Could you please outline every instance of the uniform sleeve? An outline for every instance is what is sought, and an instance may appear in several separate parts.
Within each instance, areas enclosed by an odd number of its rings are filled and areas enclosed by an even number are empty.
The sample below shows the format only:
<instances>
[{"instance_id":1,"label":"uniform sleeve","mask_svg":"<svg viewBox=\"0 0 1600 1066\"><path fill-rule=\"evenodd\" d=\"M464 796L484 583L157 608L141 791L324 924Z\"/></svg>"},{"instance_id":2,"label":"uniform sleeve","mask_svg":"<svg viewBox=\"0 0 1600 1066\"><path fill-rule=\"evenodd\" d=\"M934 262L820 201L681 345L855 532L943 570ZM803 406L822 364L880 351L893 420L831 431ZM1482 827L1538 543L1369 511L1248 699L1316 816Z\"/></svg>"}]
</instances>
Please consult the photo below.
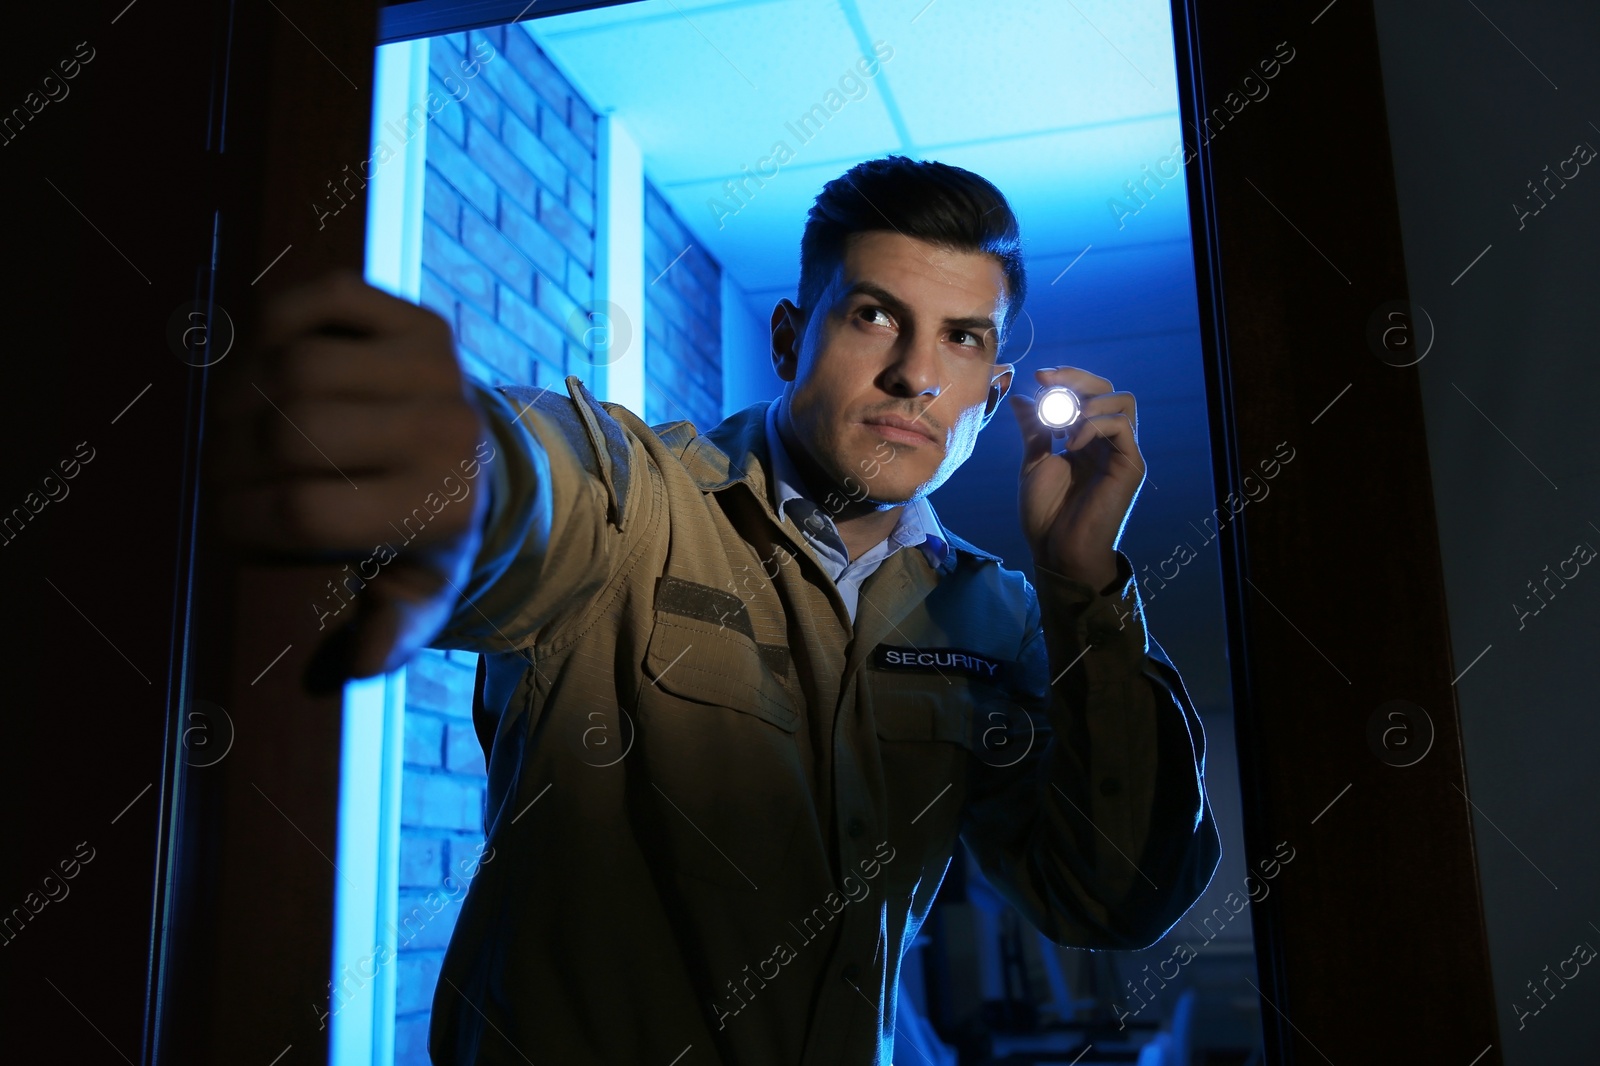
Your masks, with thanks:
<instances>
[{"instance_id":1,"label":"uniform sleeve","mask_svg":"<svg viewBox=\"0 0 1600 1066\"><path fill-rule=\"evenodd\" d=\"M567 379L571 395L548 389L515 388L493 389L471 380L468 387L488 426L493 454L481 464L489 499L481 544L452 616L428 646L488 653L525 649L562 618L578 614L610 580L628 542L629 520L640 505L637 471L646 463L642 445L595 401L575 378Z\"/></svg>"},{"instance_id":2,"label":"uniform sleeve","mask_svg":"<svg viewBox=\"0 0 1600 1066\"><path fill-rule=\"evenodd\" d=\"M1040 569L1039 588L1027 588L1027 637L1019 655L1020 671L1014 691L1025 713L1020 718L1028 755L1002 768L976 755L960 836L996 890L1050 939L1064 946L1132 950L1155 944L1203 892L1218 865L1222 847L1203 784L1205 743L1201 722L1169 657L1145 632L1141 602L1130 562L1118 551L1119 578L1103 591Z\"/></svg>"}]
</instances>

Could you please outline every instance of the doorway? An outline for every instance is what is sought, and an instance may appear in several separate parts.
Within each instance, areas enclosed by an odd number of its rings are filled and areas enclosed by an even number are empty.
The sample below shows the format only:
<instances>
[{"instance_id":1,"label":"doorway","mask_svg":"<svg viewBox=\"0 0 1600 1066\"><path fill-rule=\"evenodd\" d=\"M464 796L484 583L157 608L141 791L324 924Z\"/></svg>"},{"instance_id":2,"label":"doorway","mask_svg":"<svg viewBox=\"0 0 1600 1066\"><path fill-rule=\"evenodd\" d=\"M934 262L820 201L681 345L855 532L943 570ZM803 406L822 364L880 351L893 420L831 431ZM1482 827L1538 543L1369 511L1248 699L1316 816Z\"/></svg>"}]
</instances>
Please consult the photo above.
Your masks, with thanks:
<instances>
[{"instance_id":1,"label":"doorway","mask_svg":"<svg viewBox=\"0 0 1600 1066\"><path fill-rule=\"evenodd\" d=\"M1189 916L1147 951L1102 953L1057 948L1018 921L959 849L932 919L910 951L901 988L901 1041L936 1062L1039 1055L1096 1044L1081 1061L1129 1061L1143 1051L1194 1064L1247 1061L1261 1041L1249 907L1273 889L1245 860L1217 537L1232 516L1212 492L1205 380L1171 19L1166 4L992 11L977 31L957 7L852 1L826 12L785 0L737 4L640 0L382 45L373 135L397 153L373 185L367 273L450 320L466 371L488 384L554 385L575 373L601 398L625 404L654 424L686 419L703 428L780 390L767 358L767 318L779 297L794 298L800 231L816 191L856 162L891 152L963 166L996 182L1019 215L1031 282L1011 358L1025 376L1036 367L1078 365L1137 395L1147 478L1120 547L1134 560L1150 629L1177 663L1207 729L1209 797L1225 841L1222 866ZM484 774L470 726L471 666L462 653L426 651L388 684L405 693L400 800L380 829L398 859L392 892L398 914L448 895L451 861L483 839L468 816ZM1027 572L1032 564L1014 518L1020 437L1002 417L932 502L953 530ZM445 905L422 934L397 943L394 985L375 1017L391 1020L394 1061L424 1063L429 1002L455 909ZM1292 473L1292 451L1272 473Z\"/></svg>"}]
</instances>

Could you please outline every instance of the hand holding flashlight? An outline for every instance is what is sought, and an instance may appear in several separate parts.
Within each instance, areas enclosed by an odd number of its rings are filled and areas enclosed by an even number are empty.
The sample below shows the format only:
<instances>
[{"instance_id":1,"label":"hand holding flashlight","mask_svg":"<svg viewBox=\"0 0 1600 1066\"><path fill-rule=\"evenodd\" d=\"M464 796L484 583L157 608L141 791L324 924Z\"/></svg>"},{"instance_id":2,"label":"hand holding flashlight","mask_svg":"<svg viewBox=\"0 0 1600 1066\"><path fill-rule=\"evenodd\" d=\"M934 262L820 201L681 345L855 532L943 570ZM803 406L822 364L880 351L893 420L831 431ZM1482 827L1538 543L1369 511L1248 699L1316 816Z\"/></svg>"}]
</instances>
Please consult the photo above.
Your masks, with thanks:
<instances>
[{"instance_id":1,"label":"hand holding flashlight","mask_svg":"<svg viewBox=\"0 0 1600 1066\"><path fill-rule=\"evenodd\" d=\"M1118 574L1116 543L1144 477L1145 465L1136 440L1135 400L1131 393L1116 391L1109 381L1075 367L1037 369L1034 374L1039 390L1032 396L1013 394L1011 402L1024 442L1019 493L1023 532L1040 567L1101 590L1107 587ZM1052 442L1065 437L1065 448L1057 453Z\"/></svg>"}]
</instances>

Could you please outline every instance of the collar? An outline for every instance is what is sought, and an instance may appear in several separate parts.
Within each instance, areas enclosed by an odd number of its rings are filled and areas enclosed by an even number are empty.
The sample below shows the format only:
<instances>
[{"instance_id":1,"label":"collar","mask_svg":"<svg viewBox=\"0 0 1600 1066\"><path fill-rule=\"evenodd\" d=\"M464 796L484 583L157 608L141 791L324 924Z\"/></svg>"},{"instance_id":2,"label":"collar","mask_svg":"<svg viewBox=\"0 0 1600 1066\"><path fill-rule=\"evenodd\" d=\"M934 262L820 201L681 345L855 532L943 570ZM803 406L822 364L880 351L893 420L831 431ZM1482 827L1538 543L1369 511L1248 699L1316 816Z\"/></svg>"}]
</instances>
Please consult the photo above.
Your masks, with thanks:
<instances>
[{"instance_id":1,"label":"collar","mask_svg":"<svg viewBox=\"0 0 1600 1066\"><path fill-rule=\"evenodd\" d=\"M775 416L775 401L760 401L733 413L706 433L696 433L686 422L660 427L662 437L680 456L685 468L702 492L717 492L742 483L767 507L775 522L783 522L773 503L779 493L769 491L769 471L774 461L767 430L768 414ZM937 568L946 573L954 570L961 555L1000 564L1000 557L979 548L943 527L925 499L929 520L924 527L936 530L946 549ZM783 452L781 439L776 440L776 451Z\"/></svg>"},{"instance_id":2,"label":"collar","mask_svg":"<svg viewBox=\"0 0 1600 1066\"><path fill-rule=\"evenodd\" d=\"M916 546L922 548L931 566L944 570L950 551L950 543L930 502L923 497L908 502L901 509L897 523L887 538L900 547ZM771 465L773 494L772 501L778 514L787 514L791 501L799 501L813 508L818 506L798 489L804 482L785 446L776 424L777 401L768 405L763 419L766 442ZM833 516L824 514L831 528Z\"/></svg>"}]
</instances>

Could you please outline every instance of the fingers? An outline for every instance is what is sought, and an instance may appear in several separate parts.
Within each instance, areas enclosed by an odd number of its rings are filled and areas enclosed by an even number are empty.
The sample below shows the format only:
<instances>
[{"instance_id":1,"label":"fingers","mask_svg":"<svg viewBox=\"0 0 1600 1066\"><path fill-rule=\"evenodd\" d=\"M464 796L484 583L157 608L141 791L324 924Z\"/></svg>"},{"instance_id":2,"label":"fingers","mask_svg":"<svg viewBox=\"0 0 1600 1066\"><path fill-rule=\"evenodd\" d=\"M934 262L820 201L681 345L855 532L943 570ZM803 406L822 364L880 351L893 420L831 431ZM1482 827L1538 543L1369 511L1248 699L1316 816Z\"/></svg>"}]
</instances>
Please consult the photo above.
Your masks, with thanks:
<instances>
[{"instance_id":1,"label":"fingers","mask_svg":"<svg viewBox=\"0 0 1600 1066\"><path fill-rule=\"evenodd\" d=\"M353 623L354 631L352 635L353 647L349 654L347 672L348 678L357 679L374 676L398 668L401 662L390 662L403 650L399 643L402 609L399 604L387 600L380 602L376 596L365 602Z\"/></svg>"},{"instance_id":2,"label":"fingers","mask_svg":"<svg viewBox=\"0 0 1600 1066\"><path fill-rule=\"evenodd\" d=\"M263 404L263 392L275 402L298 396L398 397L433 395L457 397L464 387L450 329L438 316L407 304L411 314L399 314L394 324L399 332L356 336L325 331L339 320L335 317L312 319L315 328L286 338L280 331L272 343L259 339L221 381L211 413L212 419L231 419L256 412Z\"/></svg>"},{"instance_id":3,"label":"fingers","mask_svg":"<svg viewBox=\"0 0 1600 1066\"><path fill-rule=\"evenodd\" d=\"M431 399L378 401L333 399L276 399L260 389L261 405L245 416L217 420L215 452L210 461L211 474L232 488L299 475L351 477L382 475L424 463L451 465L457 460L469 458L482 437L474 409L458 400Z\"/></svg>"},{"instance_id":4,"label":"fingers","mask_svg":"<svg viewBox=\"0 0 1600 1066\"><path fill-rule=\"evenodd\" d=\"M419 323L437 316L407 301L391 295L367 284L354 271L340 271L279 293L264 304L258 338L261 347L270 348L283 344L300 335L317 331L363 335L399 334L417 328Z\"/></svg>"},{"instance_id":5,"label":"fingers","mask_svg":"<svg viewBox=\"0 0 1600 1066\"><path fill-rule=\"evenodd\" d=\"M281 556L327 560L359 556L378 573L363 572L357 616L324 639L308 672L329 685L393 669L435 632L459 599L451 583L464 583L477 549L488 502L488 482L476 480L489 432L486 420L463 379L450 328L438 315L365 284L355 272L343 272L287 291L263 305L253 344L228 368L208 409L206 465L217 528L237 547Z\"/></svg>"},{"instance_id":6,"label":"fingers","mask_svg":"<svg viewBox=\"0 0 1600 1066\"><path fill-rule=\"evenodd\" d=\"M379 398L458 394L462 385L459 368L452 354L417 338L415 334L398 337L378 346L369 340L340 339L314 334L301 338L254 362L240 378L227 382L228 389L219 395L212 413L214 418L227 419L251 413L263 404L262 393L277 403L304 397Z\"/></svg>"},{"instance_id":7,"label":"fingers","mask_svg":"<svg viewBox=\"0 0 1600 1066\"><path fill-rule=\"evenodd\" d=\"M409 477L347 479L336 475L325 478L304 478L225 489L220 496L222 530L241 546L262 551L289 554L334 555L369 553L381 542L399 546L419 537L424 544L459 535L469 526L473 511L467 497L483 489L462 477L440 477L428 483Z\"/></svg>"},{"instance_id":8,"label":"fingers","mask_svg":"<svg viewBox=\"0 0 1600 1066\"><path fill-rule=\"evenodd\" d=\"M1112 415L1119 415L1127 419L1136 440L1137 434L1137 419L1134 394L1124 392L1112 392L1097 396L1085 397L1081 416L1094 417Z\"/></svg>"},{"instance_id":9,"label":"fingers","mask_svg":"<svg viewBox=\"0 0 1600 1066\"><path fill-rule=\"evenodd\" d=\"M324 435L302 434L284 418L272 439L255 447L247 438L234 449L219 456L210 473L224 533L242 547L280 553L336 554L365 551L378 541L418 538L423 545L449 539L467 530L479 501L467 501L484 487L476 483L487 437L472 407L460 402L419 416L411 408L360 404L358 415L341 420L333 413L307 415L307 423ZM321 418L334 420L324 430Z\"/></svg>"},{"instance_id":10,"label":"fingers","mask_svg":"<svg viewBox=\"0 0 1600 1066\"><path fill-rule=\"evenodd\" d=\"M262 324L245 365L236 365L208 413L207 475L222 506L222 527L242 547L314 556L369 548L375 540L396 535L389 523L463 488L465 471L487 433L483 415L471 398L458 364L450 329L437 315L373 288L348 271L287 292L264 307ZM449 534L455 519L431 527L429 540Z\"/></svg>"},{"instance_id":11,"label":"fingers","mask_svg":"<svg viewBox=\"0 0 1600 1066\"><path fill-rule=\"evenodd\" d=\"M1072 367L1057 367L1037 369L1034 374L1041 386L1063 385L1073 390L1083 402L1080 424L1084 418L1098 415L1119 414L1126 416L1132 425L1136 439L1137 433L1136 401L1132 392L1115 392L1109 380Z\"/></svg>"},{"instance_id":12,"label":"fingers","mask_svg":"<svg viewBox=\"0 0 1600 1066\"><path fill-rule=\"evenodd\" d=\"M1133 394L1112 392L1095 396L1079 396L1084 400L1081 417L1067 430L1064 450L1065 454L1079 453L1099 440L1105 440L1110 449L1138 470L1144 469L1137 443L1135 403ZM1034 398L1012 394L1009 401L1023 438L1024 450L1021 472L1024 477L1040 461L1053 453L1053 432L1037 419ZM1069 381L1058 379L1041 382L1046 385L1063 384L1073 388ZM1055 377L1054 371L1038 371L1037 375Z\"/></svg>"},{"instance_id":13,"label":"fingers","mask_svg":"<svg viewBox=\"0 0 1600 1066\"><path fill-rule=\"evenodd\" d=\"M342 272L280 294L265 304L252 342L224 378L216 403L219 411L232 414L257 402L248 385L252 382L274 393L309 391L349 392L364 395L385 395L448 387L460 379L450 328L437 314L367 285L354 273Z\"/></svg>"},{"instance_id":14,"label":"fingers","mask_svg":"<svg viewBox=\"0 0 1600 1066\"><path fill-rule=\"evenodd\" d=\"M1036 380L1042 385L1064 385L1086 399L1092 396L1115 391L1112 384L1106 379L1074 367L1064 366L1035 369L1034 373Z\"/></svg>"},{"instance_id":15,"label":"fingers","mask_svg":"<svg viewBox=\"0 0 1600 1066\"><path fill-rule=\"evenodd\" d=\"M1126 415L1119 413L1093 415L1082 418L1069 430L1065 446L1066 454L1088 454L1093 447L1100 444L1109 462L1114 463L1119 457L1141 473L1144 469L1144 462L1138 447L1132 423Z\"/></svg>"},{"instance_id":16,"label":"fingers","mask_svg":"<svg viewBox=\"0 0 1600 1066\"><path fill-rule=\"evenodd\" d=\"M370 677L398 669L448 618L456 600L441 575L427 570L394 568L361 588L355 600L356 616L323 639L307 668L307 683L313 692L334 692L349 679Z\"/></svg>"},{"instance_id":17,"label":"fingers","mask_svg":"<svg viewBox=\"0 0 1600 1066\"><path fill-rule=\"evenodd\" d=\"M414 569L394 571L393 581L375 582L361 593L368 598L361 605L355 620L355 648L350 659L350 676L358 678L371 676L396 669L447 620L459 597L456 590L437 572Z\"/></svg>"}]
</instances>

